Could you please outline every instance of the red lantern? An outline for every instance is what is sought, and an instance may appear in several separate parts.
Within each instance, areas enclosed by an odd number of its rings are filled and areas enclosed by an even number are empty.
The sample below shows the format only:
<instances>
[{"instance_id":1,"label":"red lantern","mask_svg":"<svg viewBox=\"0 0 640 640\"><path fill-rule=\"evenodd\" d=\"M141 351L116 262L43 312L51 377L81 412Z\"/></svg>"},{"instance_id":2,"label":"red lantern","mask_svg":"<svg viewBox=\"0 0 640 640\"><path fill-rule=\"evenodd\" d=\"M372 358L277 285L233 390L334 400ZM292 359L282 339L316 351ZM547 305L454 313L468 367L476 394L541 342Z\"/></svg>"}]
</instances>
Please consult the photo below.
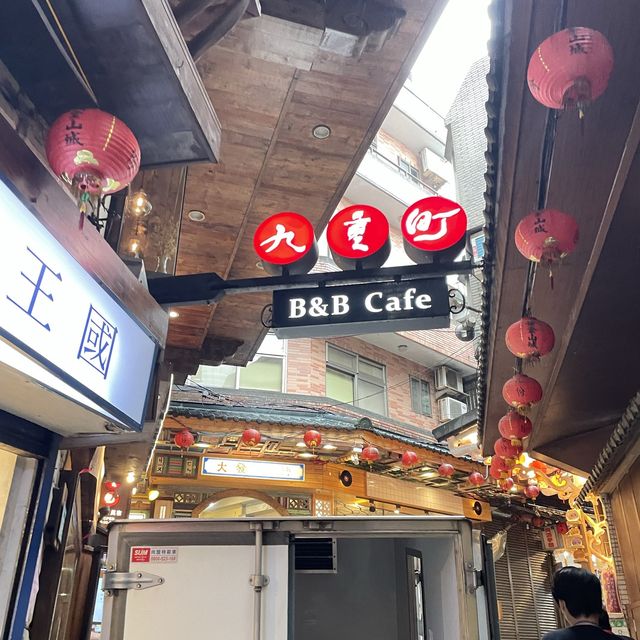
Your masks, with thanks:
<instances>
[{"instance_id":1,"label":"red lantern","mask_svg":"<svg viewBox=\"0 0 640 640\"><path fill-rule=\"evenodd\" d=\"M76 109L63 114L53 124L49 130L46 141L46 153L49 164L55 173L83 193L94 195L112 193L126 187L139 171L140 161L140 150L137 140L131 131L121 120L110 114L97 109Z\"/></svg>"},{"instance_id":2,"label":"red lantern","mask_svg":"<svg viewBox=\"0 0 640 640\"><path fill-rule=\"evenodd\" d=\"M539 528L543 528L545 525L545 521L543 518L535 516L532 520L532 525L535 527Z\"/></svg>"},{"instance_id":3,"label":"red lantern","mask_svg":"<svg viewBox=\"0 0 640 640\"><path fill-rule=\"evenodd\" d=\"M511 491L515 484L514 479L510 477L506 477L500 484L500 486L503 491Z\"/></svg>"},{"instance_id":4,"label":"red lantern","mask_svg":"<svg viewBox=\"0 0 640 640\"><path fill-rule=\"evenodd\" d=\"M520 456L522 452L522 444L514 444L513 440L505 438L499 438L494 445L494 451L498 457L508 459L514 459Z\"/></svg>"},{"instance_id":5,"label":"red lantern","mask_svg":"<svg viewBox=\"0 0 640 640\"><path fill-rule=\"evenodd\" d=\"M507 473L511 471L511 466L507 460L501 456L497 455L492 457L491 468L495 468L499 471L503 473Z\"/></svg>"},{"instance_id":6,"label":"red lantern","mask_svg":"<svg viewBox=\"0 0 640 640\"><path fill-rule=\"evenodd\" d=\"M489 473L491 477L497 480L500 480L505 478L507 474L506 470L501 469L501 467L493 463L492 464L489 469Z\"/></svg>"},{"instance_id":7,"label":"red lantern","mask_svg":"<svg viewBox=\"0 0 640 640\"><path fill-rule=\"evenodd\" d=\"M183 448L189 448L194 444L195 440L194 436L189 429L185 428L176 433L174 437L174 442L178 447Z\"/></svg>"},{"instance_id":8,"label":"red lantern","mask_svg":"<svg viewBox=\"0 0 640 640\"><path fill-rule=\"evenodd\" d=\"M567 523L565 522L561 522L556 525L556 530L558 534L562 535L566 535L569 531L569 527Z\"/></svg>"},{"instance_id":9,"label":"red lantern","mask_svg":"<svg viewBox=\"0 0 640 640\"><path fill-rule=\"evenodd\" d=\"M322 441L322 437L320 433L316 430L307 430L304 435L304 441L307 446L308 447L313 449L320 446Z\"/></svg>"},{"instance_id":10,"label":"red lantern","mask_svg":"<svg viewBox=\"0 0 640 640\"><path fill-rule=\"evenodd\" d=\"M242 443L250 447L253 447L257 445L261 442L261 435L259 431L255 429L250 428L243 431L241 438Z\"/></svg>"},{"instance_id":11,"label":"red lantern","mask_svg":"<svg viewBox=\"0 0 640 640\"><path fill-rule=\"evenodd\" d=\"M509 411L506 415L501 418L498 424L498 428L501 435L512 442L519 443L531 434L533 428L530 419L514 411Z\"/></svg>"},{"instance_id":12,"label":"red lantern","mask_svg":"<svg viewBox=\"0 0 640 640\"><path fill-rule=\"evenodd\" d=\"M534 500L539 496L540 492L540 488L535 484L530 484L525 488L524 492L527 497L533 500Z\"/></svg>"},{"instance_id":13,"label":"red lantern","mask_svg":"<svg viewBox=\"0 0 640 640\"><path fill-rule=\"evenodd\" d=\"M582 27L572 27L556 33L542 42L533 53L528 67L527 78L530 90L535 99L545 106L554 109L572 108L577 107L582 115L587 105L598 97L606 90L614 59L611 46L603 34L595 30Z\"/></svg>"},{"instance_id":14,"label":"red lantern","mask_svg":"<svg viewBox=\"0 0 640 640\"><path fill-rule=\"evenodd\" d=\"M375 447L371 445L367 445L363 450L361 454L362 459L370 463L372 463L376 461L380 458L380 454L379 450Z\"/></svg>"},{"instance_id":15,"label":"red lantern","mask_svg":"<svg viewBox=\"0 0 640 640\"><path fill-rule=\"evenodd\" d=\"M472 485L479 486L485 483L485 477L480 473L476 471L474 472L473 472L469 475L468 480Z\"/></svg>"},{"instance_id":16,"label":"red lantern","mask_svg":"<svg viewBox=\"0 0 640 640\"><path fill-rule=\"evenodd\" d=\"M523 317L522 319L514 323L507 329L506 336L506 343L508 348L516 357L528 360L535 360L551 352L555 343L555 338L553 330L550 325L533 317Z\"/></svg>"},{"instance_id":17,"label":"red lantern","mask_svg":"<svg viewBox=\"0 0 640 640\"><path fill-rule=\"evenodd\" d=\"M555 264L568 255L575 249L579 236L579 231L577 222L571 215L555 209L545 209L540 211L534 211L521 220L516 228L515 237L516 246L522 255L529 260L549 265Z\"/></svg>"},{"instance_id":18,"label":"red lantern","mask_svg":"<svg viewBox=\"0 0 640 640\"><path fill-rule=\"evenodd\" d=\"M401 461L404 467L412 467L418 463L418 455L414 451L408 450L403 453Z\"/></svg>"},{"instance_id":19,"label":"red lantern","mask_svg":"<svg viewBox=\"0 0 640 640\"><path fill-rule=\"evenodd\" d=\"M543 395L542 388L538 381L524 374L516 374L505 383L502 391L503 397L510 406L521 412L525 411L541 400Z\"/></svg>"},{"instance_id":20,"label":"red lantern","mask_svg":"<svg viewBox=\"0 0 640 640\"><path fill-rule=\"evenodd\" d=\"M439 466L438 471L439 475L443 477L451 477L455 473L455 469L452 464L447 463L443 463Z\"/></svg>"}]
</instances>

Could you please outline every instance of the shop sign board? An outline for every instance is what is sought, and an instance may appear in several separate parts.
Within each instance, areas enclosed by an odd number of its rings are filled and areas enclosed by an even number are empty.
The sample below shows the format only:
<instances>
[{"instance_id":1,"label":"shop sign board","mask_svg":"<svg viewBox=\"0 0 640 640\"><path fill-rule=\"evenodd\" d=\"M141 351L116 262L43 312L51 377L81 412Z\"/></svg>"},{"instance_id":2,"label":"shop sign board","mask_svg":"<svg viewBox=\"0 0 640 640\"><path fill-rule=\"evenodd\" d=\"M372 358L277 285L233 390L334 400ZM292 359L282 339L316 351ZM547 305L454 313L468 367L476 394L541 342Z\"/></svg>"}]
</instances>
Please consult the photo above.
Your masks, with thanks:
<instances>
[{"instance_id":1,"label":"shop sign board","mask_svg":"<svg viewBox=\"0 0 640 640\"><path fill-rule=\"evenodd\" d=\"M548 527L542 530L542 537L543 547L547 550L554 550L559 548L562 546L561 542L561 538L557 531L555 527Z\"/></svg>"},{"instance_id":2,"label":"shop sign board","mask_svg":"<svg viewBox=\"0 0 640 640\"><path fill-rule=\"evenodd\" d=\"M361 284L302 289L290 289L274 291L272 327L279 338L320 337L431 329L448 327L450 311L448 289L445 277L382 283Z\"/></svg>"},{"instance_id":3,"label":"shop sign board","mask_svg":"<svg viewBox=\"0 0 640 640\"><path fill-rule=\"evenodd\" d=\"M202 476L211 476L266 480L297 481L301 482L305 480L305 463L290 463L266 461L262 460L204 457L202 464Z\"/></svg>"},{"instance_id":4,"label":"shop sign board","mask_svg":"<svg viewBox=\"0 0 640 640\"><path fill-rule=\"evenodd\" d=\"M0 182L0 333L0 337L36 362L50 374L78 392L74 399L111 420L133 430L142 430L158 345L147 331L121 304L114 296L88 273L43 226L6 184Z\"/></svg>"}]
</instances>

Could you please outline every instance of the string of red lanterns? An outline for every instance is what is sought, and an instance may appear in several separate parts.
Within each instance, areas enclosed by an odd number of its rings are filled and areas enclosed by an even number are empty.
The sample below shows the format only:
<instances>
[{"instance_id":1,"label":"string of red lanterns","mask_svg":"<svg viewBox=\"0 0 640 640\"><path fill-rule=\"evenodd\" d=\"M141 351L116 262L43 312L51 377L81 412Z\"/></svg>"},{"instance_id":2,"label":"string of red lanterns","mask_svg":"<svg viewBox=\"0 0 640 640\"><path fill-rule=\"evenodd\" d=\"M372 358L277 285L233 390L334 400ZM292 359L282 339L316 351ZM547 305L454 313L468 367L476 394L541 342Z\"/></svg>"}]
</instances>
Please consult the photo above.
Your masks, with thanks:
<instances>
[{"instance_id":1,"label":"string of red lanterns","mask_svg":"<svg viewBox=\"0 0 640 640\"><path fill-rule=\"evenodd\" d=\"M536 264L548 267L553 290L553 277L552 268L575 250L579 237L579 226L574 217L566 212L545 206L546 194L541 186L537 208L520 220L515 231L515 243L518 250L530 263L525 292L524 316L508 327L505 336L506 346L517 359L517 373L504 384L502 391L503 398L511 410L498 422L498 429L501 436L494 445L495 456L491 460L489 474L504 491L511 491L516 483L511 476L516 460L524 449L523 441L532 434L532 423L525 414L543 398L543 391L539 382L521 371L522 365L537 361L552 351L555 344L555 333L550 325L532 315L529 305L529 287L533 286ZM582 120L587 106L605 92L613 66L613 50L604 35L592 29L581 27L573 27L558 32L543 41L532 54L527 73L527 80L532 95L541 104L551 109L577 109ZM535 501L541 491L535 480L531 479L523 491L526 497ZM542 160L542 175L549 168Z\"/></svg>"}]
</instances>

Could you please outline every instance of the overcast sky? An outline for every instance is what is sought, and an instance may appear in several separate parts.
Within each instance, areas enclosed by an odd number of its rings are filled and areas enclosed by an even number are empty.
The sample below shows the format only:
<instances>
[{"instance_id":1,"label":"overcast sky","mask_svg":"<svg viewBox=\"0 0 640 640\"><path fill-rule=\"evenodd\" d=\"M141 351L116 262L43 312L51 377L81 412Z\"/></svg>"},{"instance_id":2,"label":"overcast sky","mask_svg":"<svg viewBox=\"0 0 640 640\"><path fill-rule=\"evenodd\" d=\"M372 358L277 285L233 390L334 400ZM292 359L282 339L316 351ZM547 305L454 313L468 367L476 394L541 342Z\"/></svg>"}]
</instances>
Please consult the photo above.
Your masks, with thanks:
<instances>
[{"instance_id":1,"label":"overcast sky","mask_svg":"<svg viewBox=\"0 0 640 640\"><path fill-rule=\"evenodd\" d=\"M412 71L412 88L425 102L442 115L446 115L469 68L476 61L487 55L487 44L490 34L490 23L487 11L490 0L449 0L436 26Z\"/></svg>"}]
</instances>

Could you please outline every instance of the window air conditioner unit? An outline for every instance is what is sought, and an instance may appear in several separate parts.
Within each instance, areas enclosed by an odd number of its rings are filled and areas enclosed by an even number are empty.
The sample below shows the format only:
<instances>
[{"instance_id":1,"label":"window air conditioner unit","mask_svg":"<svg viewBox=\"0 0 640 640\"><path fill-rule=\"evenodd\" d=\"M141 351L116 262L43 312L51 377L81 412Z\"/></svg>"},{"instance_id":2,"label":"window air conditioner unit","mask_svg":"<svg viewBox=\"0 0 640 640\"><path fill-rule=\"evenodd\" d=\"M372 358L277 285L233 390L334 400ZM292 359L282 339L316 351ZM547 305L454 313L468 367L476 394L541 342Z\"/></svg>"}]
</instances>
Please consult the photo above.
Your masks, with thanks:
<instances>
[{"instance_id":1,"label":"window air conditioner unit","mask_svg":"<svg viewBox=\"0 0 640 640\"><path fill-rule=\"evenodd\" d=\"M442 422L448 421L459 417L467 412L467 405L464 403L453 398L447 397L439 399L439 408L440 418Z\"/></svg>"},{"instance_id":2,"label":"window air conditioner unit","mask_svg":"<svg viewBox=\"0 0 640 640\"><path fill-rule=\"evenodd\" d=\"M445 366L441 366L435 370L436 390L443 390L447 389L456 391L457 392L463 392L463 382L461 374L455 370Z\"/></svg>"},{"instance_id":3,"label":"window air conditioner unit","mask_svg":"<svg viewBox=\"0 0 640 640\"><path fill-rule=\"evenodd\" d=\"M447 181L445 174L446 161L429 149L425 147L420 152L420 160L423 176L423 181L435 190L439 190Z\"/></svg>"}]
</instances>

